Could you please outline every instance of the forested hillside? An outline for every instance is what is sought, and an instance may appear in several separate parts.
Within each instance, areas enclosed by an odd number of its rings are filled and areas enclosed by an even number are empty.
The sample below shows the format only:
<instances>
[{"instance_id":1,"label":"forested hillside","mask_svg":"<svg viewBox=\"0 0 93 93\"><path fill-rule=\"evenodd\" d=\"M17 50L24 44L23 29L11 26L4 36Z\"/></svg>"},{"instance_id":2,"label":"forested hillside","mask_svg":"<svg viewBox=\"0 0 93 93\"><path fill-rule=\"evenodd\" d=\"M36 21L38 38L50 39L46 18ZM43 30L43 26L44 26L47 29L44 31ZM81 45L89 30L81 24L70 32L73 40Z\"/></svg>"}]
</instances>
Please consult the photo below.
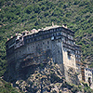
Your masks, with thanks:
<instances>
[{"instance_id":1,"label":"forested hillside","mask_svg":"<svg viewBox=\"0 0 93 93\"><path fill-rule=\"evenodd\" d=\"M82 62L84 63L88 63L90 67L93 67L93 0L0 0L0 76L2 76L5 71L7 65L6 62L5 41L6 43L7 39L8 38L9 38L17 32L21 32L25 30L27 30L36 29L48 26L53 22L58 25L67 24L68 28L69 28L74 31L75 31L75 35L76 43L80 45L81 45L82 51Z\"/></svg>"}]
</instances>

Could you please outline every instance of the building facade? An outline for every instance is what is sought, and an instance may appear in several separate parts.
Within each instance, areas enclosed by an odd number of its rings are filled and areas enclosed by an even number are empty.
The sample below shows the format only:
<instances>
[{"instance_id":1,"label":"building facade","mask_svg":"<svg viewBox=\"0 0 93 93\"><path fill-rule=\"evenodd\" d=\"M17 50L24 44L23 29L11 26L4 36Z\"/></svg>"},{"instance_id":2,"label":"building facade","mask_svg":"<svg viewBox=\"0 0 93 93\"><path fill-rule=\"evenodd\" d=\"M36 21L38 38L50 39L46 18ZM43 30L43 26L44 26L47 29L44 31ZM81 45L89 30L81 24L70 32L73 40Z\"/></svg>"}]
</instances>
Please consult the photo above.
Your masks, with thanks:
<instances>
[{"instance_id":1,"label":"building facade","mask_svg":"<svg viewBox=\"0 0 93 93\"><path fill-rule=\"evenodd\" d=\"M52 57L52 59L54 63L58 63L61 69L61 71L65 74L63 75L67 75L67 70L68 72L69 68L73 68L75 72L76 70L76 60L80 61L80 48L75 43L74 36L74 32L70 30L66 27L65 26L61 26L53 25L54 26L44 28L42 29L36 30L34 29L29 32L30 31L24 31L24 32L20 34L16 34L16 35L6 42L6 51L8 60L8 64L10 64L10 66L14 63L16 63L15 66L17 70L19 67L24 68L31 65L37 65L41 63L47 63ZM66 77L67 79L68 81L68 77Z\"/></svg>"},{"instance_id":2,"label":"building facade","mask_svg":"<svg viewBox=\"0 0 93 93\"><path fill-rule=\"evenodd\" d=\"M90 84L88 85L91 86L92 82L92 69L88 68L84 67L86 68L81 68L82 80Z\"/></svg>"}]
</instances>

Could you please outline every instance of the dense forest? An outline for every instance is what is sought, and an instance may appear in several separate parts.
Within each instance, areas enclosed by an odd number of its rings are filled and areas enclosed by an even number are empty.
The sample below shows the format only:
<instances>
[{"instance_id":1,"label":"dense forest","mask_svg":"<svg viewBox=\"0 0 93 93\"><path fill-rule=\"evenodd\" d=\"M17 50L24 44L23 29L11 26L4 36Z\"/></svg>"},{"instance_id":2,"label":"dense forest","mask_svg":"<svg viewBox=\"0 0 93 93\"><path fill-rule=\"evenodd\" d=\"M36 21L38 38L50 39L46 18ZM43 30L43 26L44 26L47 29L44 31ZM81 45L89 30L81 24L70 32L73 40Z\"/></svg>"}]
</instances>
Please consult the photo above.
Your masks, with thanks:
<instances>
[{"instance_id":1,"label":"dense forest","mask_svg":"<svg viewBox=\"0 0 93 93\"><path fill-rule=\"evenodd\" d=\"M84 63L86 63L91 67L93 67L93 1L91 0L0 0L0 75L1 77L4 73L6 69L7 64L6 57L5 47L5 43L7 40L7 38L9 38L17 32L21 32L25 30L31 31L29 30L34 29L38 29L43 27L50 26L52 22L53 22L58 25L67 24L68 28L74 31L75 33L75 39L77 44L81 45L82 53L82 60L80 60Z\"/></svg>"}]
</instances>

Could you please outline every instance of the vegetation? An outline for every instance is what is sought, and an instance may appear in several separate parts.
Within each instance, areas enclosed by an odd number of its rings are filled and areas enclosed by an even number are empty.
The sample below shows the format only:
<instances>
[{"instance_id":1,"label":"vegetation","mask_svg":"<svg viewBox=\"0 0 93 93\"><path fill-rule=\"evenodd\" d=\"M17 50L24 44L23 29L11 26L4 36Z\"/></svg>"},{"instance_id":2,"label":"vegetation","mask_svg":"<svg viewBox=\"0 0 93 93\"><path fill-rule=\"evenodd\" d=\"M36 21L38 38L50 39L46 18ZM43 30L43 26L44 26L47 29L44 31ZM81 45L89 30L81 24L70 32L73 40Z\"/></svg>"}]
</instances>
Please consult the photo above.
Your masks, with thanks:
<instances>
[{"instance_id":1,"label":"vegetation","mask_svg":"<svg viewBox=\"0 0 93 93\"><path fill-rule=\"evenodd\" d=\"M91 90L87 83L83 83L82 81L82 83L84 86L84 92L87 93L93 93L93 90Z\"/></svg>"},{"instance_id":2,"label":"vegetation","mask_svg":"<svg viewBox=\"0 0 93 93\"><path fill-rule=\"evenodd\" d=\"M0 80L0 93L19 93L16 89L11 86L11 83L8 83L1 79Z\"/></svg>"},{"instance_id":3,"label":"vegetation","mask_svg":"<svg viewBox=\"0 0 93 93\"><path fill-rule=\"evenodd\" d=\"M93 89L92 91L89 86L85 83L81 83L84 85L83 87L80 85L77 86L77 85L66 83L68 82L66 82L62 84L62 88L66 88L70 89L72 93L82 92L87 93L93 93Z\"/></svg>"},{"instance_id":4,"label":"vegetation","mask_svg":"<svg viewBox=\"0 0 93 93\"><path fill-rule=\"evenodd\" d=\"M74 31L75 31L75 35L76 43L80 45L81 45L82 51L82 62L88 62L91 68L92 67L93 67L93 46L93 8L93 4L92 0L0 0L0 75L1 77L4 73L6 69L7 64L6 63L6 56L5 47L5 43L7 40L7 38L9 38L17 32L21 32L25 30L29 30L29 31L34 28L35 29L41 28L44 27L51 25L52 22L54 22L54 24L62 25L63 24L67 24L68 28L69 28Z\"/></svg>"}]
</instances>

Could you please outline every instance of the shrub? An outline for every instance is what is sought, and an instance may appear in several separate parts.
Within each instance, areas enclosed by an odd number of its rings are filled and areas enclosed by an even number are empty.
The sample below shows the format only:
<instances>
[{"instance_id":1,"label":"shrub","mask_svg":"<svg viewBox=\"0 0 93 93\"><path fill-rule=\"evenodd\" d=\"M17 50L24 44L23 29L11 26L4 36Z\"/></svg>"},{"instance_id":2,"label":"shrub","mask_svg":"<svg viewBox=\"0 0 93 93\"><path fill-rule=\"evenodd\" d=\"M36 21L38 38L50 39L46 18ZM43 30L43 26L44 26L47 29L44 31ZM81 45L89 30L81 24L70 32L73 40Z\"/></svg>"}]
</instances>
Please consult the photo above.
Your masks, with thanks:
<instances>
[{"instance_id":1,"label":"shrub","mask_svg":"<svg viewBox=\"0 0 93 93\"><path fill-rule=\"evenodd\" d=\"M43 62L42 64L41 62L40 67L43 68L44 66Z\"/></svg>"},{"instance_id":2,"label":"shrub","mask_svg":"<svg viewBox=\"0 0 93 93\"><path fill-rule=\"evenodd\" d=\"M33 10L33 6L32 5L28 5L24 10L27 14L30 14Z\"/></svg>"},{"instance_id":3,"label":"shrub","mask_svg":"<svg viewBox=\"0 0 93 93\"><path fill-rule=\"evenodd\" d=\"M79 91L78 87L74 87L70 90L74 93L77 93Z\"/></svg>"}]
</instances>

